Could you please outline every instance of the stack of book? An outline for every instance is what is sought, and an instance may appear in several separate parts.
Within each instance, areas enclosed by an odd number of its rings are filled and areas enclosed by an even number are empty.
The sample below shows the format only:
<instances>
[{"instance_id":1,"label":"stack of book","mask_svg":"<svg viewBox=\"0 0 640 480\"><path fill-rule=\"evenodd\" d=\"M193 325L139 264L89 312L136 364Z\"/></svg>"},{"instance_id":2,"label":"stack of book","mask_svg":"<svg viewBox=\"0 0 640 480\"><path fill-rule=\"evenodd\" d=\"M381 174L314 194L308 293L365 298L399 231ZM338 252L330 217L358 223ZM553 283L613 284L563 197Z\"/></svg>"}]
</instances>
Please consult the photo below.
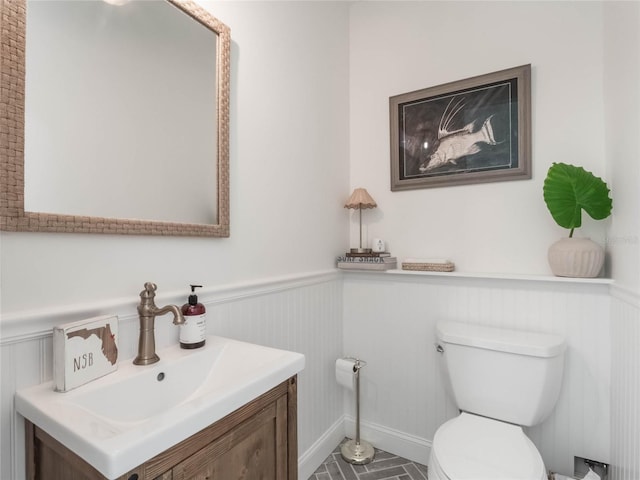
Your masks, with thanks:
<instances>
[{"instance_id":1,"label":"stack of book","mask_svg":"<svg viewBox=\"0 0 640 480\"><path fill-rule=\"evenodd\" d=\"M387 270L397 268L397 258L392 256L387 252L373 252L369 253L347 253L343 256L339 256L337 259L337 264L338 268L343 269L368 270Z\"/></svg>"}]
</instances>

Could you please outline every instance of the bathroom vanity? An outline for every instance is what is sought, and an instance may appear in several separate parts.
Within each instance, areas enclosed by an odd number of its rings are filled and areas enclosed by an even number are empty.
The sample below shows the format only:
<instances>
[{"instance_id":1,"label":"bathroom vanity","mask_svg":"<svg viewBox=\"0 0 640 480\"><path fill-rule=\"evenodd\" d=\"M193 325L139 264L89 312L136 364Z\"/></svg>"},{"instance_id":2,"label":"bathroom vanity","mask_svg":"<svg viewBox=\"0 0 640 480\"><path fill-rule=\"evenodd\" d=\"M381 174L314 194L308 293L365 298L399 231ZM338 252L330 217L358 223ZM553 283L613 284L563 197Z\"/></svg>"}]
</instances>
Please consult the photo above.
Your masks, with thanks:
<instances>
[{"instance_id":1,"label":"bathroom vanity","mask_svg":"<svg viewBox=\"0 0 640 480\"><path fill-rule=\"evenodd\" d=\"M146 479L297 480L297 375L304 368L305 358L302 354L215 336L208 336L204 347L193 350L182 349L175 345L159 351L159 362L140 367L129 361L120 363L117 371L65 393L54 392L51 381L15 392L16 409L26 420L27 480L141 480Z\"/></svg>"},{"instance_id":2,"label":"bathroom vanity","mask_svg":"<svg viewBox=\"0 0 640 480\"><path fill-rule=\"evenodd\" d=\"M297 395L297 376L293 376L262 395L200 431L117 478L117 480L139 480L226 479L250 479L297 480L297 433L296 429ZM67 480L108 479L87 462L30 421L26 419L27 480Z\"/></svg>"}]
</instances>

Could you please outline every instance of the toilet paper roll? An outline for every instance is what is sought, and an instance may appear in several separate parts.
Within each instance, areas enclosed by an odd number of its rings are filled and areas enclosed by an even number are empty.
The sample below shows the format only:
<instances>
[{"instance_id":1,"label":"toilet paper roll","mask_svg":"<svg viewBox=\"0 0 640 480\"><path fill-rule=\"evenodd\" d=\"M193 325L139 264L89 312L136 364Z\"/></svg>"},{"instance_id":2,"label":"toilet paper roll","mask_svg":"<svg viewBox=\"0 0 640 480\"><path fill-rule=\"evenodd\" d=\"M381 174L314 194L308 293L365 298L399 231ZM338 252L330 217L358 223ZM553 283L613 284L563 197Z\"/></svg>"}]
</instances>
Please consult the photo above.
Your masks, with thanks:
<instances>
[{"instance_id":1,"label":"toilet paper roll","mask_svg":"<svg viewBox=\"0 0 640 480\"><path fill-rule=\"evenodd\" d=\"M344 359L340 358L336 360L336 380L338 384L350 390L354 390L355 386L356 375L355 370L355 360L349 359Z\"/></svg>"}]
</instances>

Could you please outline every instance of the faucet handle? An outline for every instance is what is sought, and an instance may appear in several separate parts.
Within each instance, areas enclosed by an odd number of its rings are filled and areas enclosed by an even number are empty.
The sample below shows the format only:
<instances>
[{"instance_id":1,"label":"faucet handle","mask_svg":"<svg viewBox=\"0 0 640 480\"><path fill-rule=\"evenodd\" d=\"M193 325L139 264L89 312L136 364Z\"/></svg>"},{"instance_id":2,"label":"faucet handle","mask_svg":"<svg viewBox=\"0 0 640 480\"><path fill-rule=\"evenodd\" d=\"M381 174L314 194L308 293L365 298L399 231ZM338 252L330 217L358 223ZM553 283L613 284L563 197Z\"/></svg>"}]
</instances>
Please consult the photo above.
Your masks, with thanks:
<instances>
[{"instance_id":1,"label":"faucet handle","mask_svg":"<svg viewBox=\"0 0 640 480\"><path fill-rule=\"evenodd\" d=\"M140 297L142 298L153 299L155 296L155 292L157 288L157 284L150 282L146 282L144 285L144 290L140 293Z\"/></svg>"}]
</instances>

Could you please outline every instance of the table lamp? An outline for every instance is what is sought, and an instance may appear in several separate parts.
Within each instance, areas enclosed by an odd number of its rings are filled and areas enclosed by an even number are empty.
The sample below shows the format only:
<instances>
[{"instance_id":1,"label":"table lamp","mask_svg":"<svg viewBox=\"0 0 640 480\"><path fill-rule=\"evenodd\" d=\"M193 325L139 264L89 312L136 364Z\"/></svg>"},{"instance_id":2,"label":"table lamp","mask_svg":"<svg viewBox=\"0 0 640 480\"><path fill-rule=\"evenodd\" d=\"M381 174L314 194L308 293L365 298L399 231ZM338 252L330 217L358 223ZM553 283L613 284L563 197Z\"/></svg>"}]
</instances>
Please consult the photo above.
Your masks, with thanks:
<instances>
[{"instance_id":1,"label":"table lamp","mask_svg":"<svg viewBox=\"0 0 640 480\"><path fill-rule=\"evenodd\" d=\"M365 188L356 188L351 195L344 206L344 208L355 209L359 210L360 239L359 248L352 248L350 253L371 253L371 249L365 248L362 247L362 209L376 208L377 204L369 194Z\"/></svg>"}]
</instances>

